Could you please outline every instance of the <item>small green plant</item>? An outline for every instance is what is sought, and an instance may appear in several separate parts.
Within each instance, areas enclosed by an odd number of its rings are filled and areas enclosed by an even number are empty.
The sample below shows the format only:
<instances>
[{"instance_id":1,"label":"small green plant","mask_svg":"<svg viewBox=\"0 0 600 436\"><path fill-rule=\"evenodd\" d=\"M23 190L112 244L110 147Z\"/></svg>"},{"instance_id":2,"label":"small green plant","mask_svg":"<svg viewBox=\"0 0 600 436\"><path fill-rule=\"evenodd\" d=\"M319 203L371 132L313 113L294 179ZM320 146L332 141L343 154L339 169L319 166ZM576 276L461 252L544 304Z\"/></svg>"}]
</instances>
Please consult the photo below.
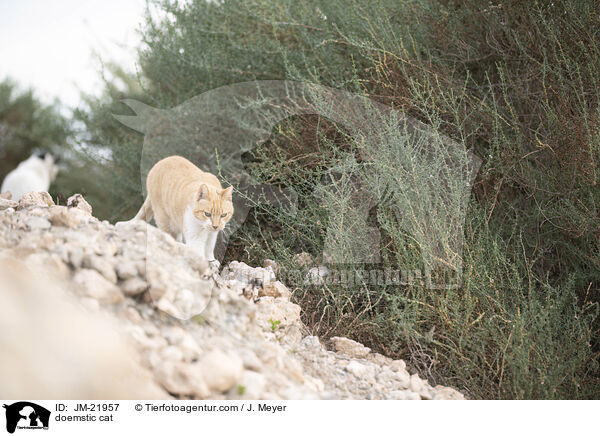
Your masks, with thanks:
<instances>
[{"instance_id":1,"label":"small green plant","mask_svg":"<svg viewBox=\"0 0 600 436\"><path fill-rule=\"evenodd\" d=\"M241 396L245 394L246 390L246 387L243 385L237 385L237 394Z\"/></svg>"},{"instance_id":2,"label":"small green plant","mask_svg":"<svg viewBox=\"0 0 600 436\"><path fill-rule=\"evenodd\" d=\"M271 325L271 331L275 332L278 329L281 322L280 320L276 320L270 319L269 321Z\"/></svg>"}]
</instances>

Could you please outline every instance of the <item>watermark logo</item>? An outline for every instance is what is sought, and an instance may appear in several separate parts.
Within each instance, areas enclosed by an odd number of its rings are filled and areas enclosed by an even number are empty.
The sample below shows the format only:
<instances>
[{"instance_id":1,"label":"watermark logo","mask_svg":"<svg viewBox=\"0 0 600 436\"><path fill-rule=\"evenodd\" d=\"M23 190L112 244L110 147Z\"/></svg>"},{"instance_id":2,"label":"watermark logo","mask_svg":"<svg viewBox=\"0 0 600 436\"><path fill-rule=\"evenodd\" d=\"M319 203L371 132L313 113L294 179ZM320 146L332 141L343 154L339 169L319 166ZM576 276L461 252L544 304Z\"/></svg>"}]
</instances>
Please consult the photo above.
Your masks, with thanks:
<instances>
[{"instance_id":1,"label":"watermark logo","mask_svg":"<svg viewBox=\"0 0 600 436\"><path fill-rule=\"evenodd\" d=\"M377 282L400 284L417 279L430 289L455 288L461 285L463 227L468 199L481 161L463 146L440 133L434 126L428 126L370 98L314 84L294 81L254 81L220 87L195 97L171 109L157 109L135 100L123 100L136 115L114 115L123 124L145 134L141 160L141 183L145 193L145 179L152 166L161 159L174 155L184 156L203 170L211 172L235 187L234 197L235 215L217 241L216 259L222 259L230 236L242 225L254 204L274 205L290 218L298 213L298 195L293 189L263 184L252 178L245 168L242 155L271 137L273 128L289 117L300 115L319 115L340 126L353 148L326 172L312 194L327 211L327 226L320 263L328 265L327 272L317 271L317 280L358 280L344 271L355 271L359 265L378 265L381 261L382 231L401 235L406 246L420 253L422 268L416 273L413 268L380 269L367 275ZM386 220L374 224L370 216L375 207L385 211ZM146 259L151 270L153 260L150 254Z\"/></svg>"},{"instance_id":2,"label":"watermark logo","mask_svg":"<svg viewBox=\"0 0 600 436\"><path fill-rule=\"evenodd\" d=\"M45 408L35 403L25 401L21 401L8 405L4 405L6 417L6 429L10 434L14 433L16 429L25 429L30 430L41 429L48 430L50 417L51 412Z\"/></svg>"}]
</instances>

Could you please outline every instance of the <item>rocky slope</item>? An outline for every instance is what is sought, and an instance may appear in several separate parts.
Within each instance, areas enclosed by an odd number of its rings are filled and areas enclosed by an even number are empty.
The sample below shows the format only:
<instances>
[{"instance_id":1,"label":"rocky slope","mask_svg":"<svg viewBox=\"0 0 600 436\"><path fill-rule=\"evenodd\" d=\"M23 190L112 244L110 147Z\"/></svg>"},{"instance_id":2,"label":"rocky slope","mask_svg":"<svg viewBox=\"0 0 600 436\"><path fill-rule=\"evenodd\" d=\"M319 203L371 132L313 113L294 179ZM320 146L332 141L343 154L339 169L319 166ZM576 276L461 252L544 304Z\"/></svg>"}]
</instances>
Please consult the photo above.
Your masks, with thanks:
<instances>
[{"instance_id":1,"label":"rocky slope","mask_svg":"<svg viewBox=\"0 0 600 436\"><path fill-rule=\"evenodd\" d=\"M334 350L327 350L316 337L308 335L300 320L300 307L290 301L290 292L276 277L272 263L257 269L235 261L224 267L220 274L186 247L151 225L137 223L116 227L93 217L91 208L80 195L69 198L69 206L55 206L47 193L30 193L17 203L0 198L0 348L5 351L0 362L0 396L7 398L136 398L285 399L464 399L455 389L431 385L416 374L409 374L402 360L393 360L370 351L362 345L345 338L333 338Z\"/></svg>"}]
</instances>

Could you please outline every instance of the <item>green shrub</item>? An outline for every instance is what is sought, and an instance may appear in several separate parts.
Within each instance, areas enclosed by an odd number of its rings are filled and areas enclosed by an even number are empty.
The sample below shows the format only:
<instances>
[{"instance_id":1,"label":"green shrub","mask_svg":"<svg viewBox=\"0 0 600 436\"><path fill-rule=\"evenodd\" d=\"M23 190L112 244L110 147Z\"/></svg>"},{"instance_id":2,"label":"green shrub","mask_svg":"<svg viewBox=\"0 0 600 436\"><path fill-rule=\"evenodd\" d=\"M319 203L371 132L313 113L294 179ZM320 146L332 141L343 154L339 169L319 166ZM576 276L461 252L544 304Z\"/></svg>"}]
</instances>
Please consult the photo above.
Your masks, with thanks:
<instances>
[{"instance_id":1,"label":"green shrub","mask_svg":"<svg viewBox=\"0 0 600 436\"><path fill-rule=\"evenodd\" d=\"M429 289L417 279L406 285L370 285L366 279L347 285L331 283L317 286L298 285L293 296L302 304L304 321L317 335L347 335L389 355L401 357L435 383L457 386L473 398L599 398L598 317L600 250L598 167L600 144L600 17L593 1L525 2L510 0L494 5L487 1L361 1L226 0L222 2L159 2L160 18L147 17L140 57L144 101L156 107L169 108L219 86L257 79L302 80L365 95L401 111L449 137L482 158L462 230L464 243L460 259L464 273L459 289ZM411 156L399 129L384 142L374 142L378 152L370 159L360 158L367 144L344 127L315 114L288 118L274 128L271 138L244 156L247 171L258 181L293 188L299 195L298 213L293 217L259 202L230 242L226 258L258 264L268 257L280 263L283 276L291 276L299 267L294 255L306 251L319 264L330 229L336 230L340 256L344 255L344 241L352 240L357 229L339 223L324 202L352 211L352 190L322 191L334 168L337 181L349 181L358 173L375 197L366 222L380 235L379 268L422 270L428 238L444 241L453 235L444 219L429 219L433 227L423 227L425 211L414 210L412 217L422 231L417 239L399 225L393 203L408 208L416 197L410 187L418 186L427 203L457 209L457 196L440 203L442 192L419 179L407 181L411 173L402 167L394 172L394 150ZM117 126L108 114L126 112L116 101L121 96L109 91L107 100L93 102L83 119L97 148L110 147L113 159L101 163L116 183L105 201L107 217L130 217L120 205L134 209L131 194L140 192L139 168L140 136ZM431 163L444 172L443 141ZM450 244L442 243L442 253L455 254ZM392 185L396 198L381 188Z\"/></svg>"}]
</instances>

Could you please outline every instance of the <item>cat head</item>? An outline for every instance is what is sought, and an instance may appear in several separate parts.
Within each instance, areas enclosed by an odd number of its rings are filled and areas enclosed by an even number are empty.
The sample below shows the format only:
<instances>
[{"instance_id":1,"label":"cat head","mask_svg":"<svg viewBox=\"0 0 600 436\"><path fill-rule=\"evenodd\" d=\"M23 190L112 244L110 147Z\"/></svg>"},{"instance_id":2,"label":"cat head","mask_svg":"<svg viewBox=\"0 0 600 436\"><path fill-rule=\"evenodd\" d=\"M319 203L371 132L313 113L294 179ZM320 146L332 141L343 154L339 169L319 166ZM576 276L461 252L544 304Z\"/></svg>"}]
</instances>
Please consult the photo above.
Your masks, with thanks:
<instances>
[{"instance_id":1,"label":"cat head","mask_svg":"<svg viewBox=\"0 0 600 436\"><path fill-rule=\"evenodd\" d=\"M31 155L27 162L38 162L42 164L46 170L50 180L52 183L56 177L59 170L58 166L57 166L55 158L49 153L43 153L39 152Z\"/></svg>"},{"instance_id":2,"label":"cat head","mask_svg":"<svg viewBox=\"0 0 600 436\"><path fill-rule=\"evenodd\" d=\"M213 187L203 184L198 192L196 203L194 210L194 216L210 230L217 231L223 230L225 226L232 216L234 211L232 200L232 196L233 186L219 190Z\"/></svg>"}]
</instances>

